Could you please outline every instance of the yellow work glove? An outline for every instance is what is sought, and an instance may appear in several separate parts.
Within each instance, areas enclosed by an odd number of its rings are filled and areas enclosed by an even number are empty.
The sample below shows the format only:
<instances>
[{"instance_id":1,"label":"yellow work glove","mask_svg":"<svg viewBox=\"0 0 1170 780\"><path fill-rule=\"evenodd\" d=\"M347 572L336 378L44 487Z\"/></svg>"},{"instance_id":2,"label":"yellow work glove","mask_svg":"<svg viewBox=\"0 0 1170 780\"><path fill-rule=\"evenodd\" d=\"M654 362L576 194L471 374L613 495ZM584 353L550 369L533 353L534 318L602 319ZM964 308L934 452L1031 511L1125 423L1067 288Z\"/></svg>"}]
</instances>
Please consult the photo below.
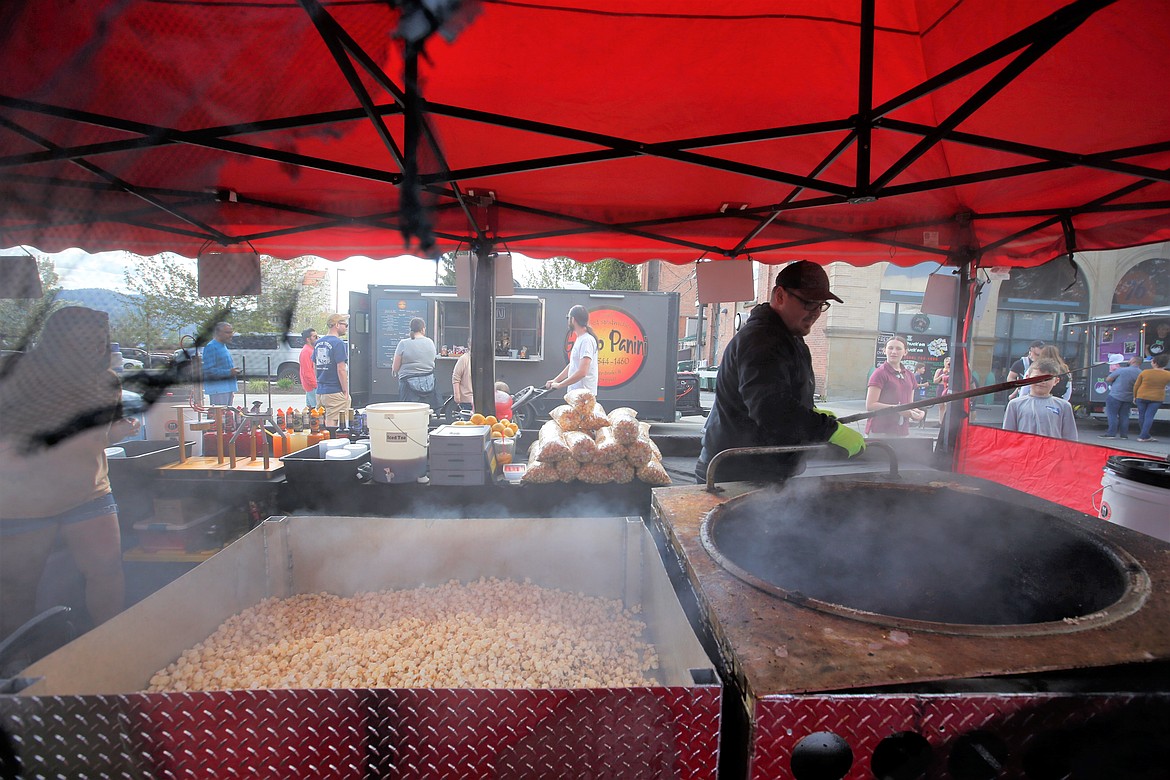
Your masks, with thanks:
<instances>
[{"instance_id":1,"label":"yellow work glove","mask_svg":"<svg viewBox=\"0 0 1170 780\"><path fill-rule=\"evenodd\" d=\"M836 413L830 410L818 407L814 407L814 412L821 414L834 419L837 417Z\"/></svg>"},{"instance_id":2,"label":"yellow work glove","mask_svg":"<svg viewBox=\"0 0 1170 780\"><path fill-rule=\"evenodd\" d=\"M853 457L864 451L866 446L864 438L862 434L844 424L838 422L836 430L828 442L842 448L847 452L849 457Z\"/></svg>"}]
</instances>

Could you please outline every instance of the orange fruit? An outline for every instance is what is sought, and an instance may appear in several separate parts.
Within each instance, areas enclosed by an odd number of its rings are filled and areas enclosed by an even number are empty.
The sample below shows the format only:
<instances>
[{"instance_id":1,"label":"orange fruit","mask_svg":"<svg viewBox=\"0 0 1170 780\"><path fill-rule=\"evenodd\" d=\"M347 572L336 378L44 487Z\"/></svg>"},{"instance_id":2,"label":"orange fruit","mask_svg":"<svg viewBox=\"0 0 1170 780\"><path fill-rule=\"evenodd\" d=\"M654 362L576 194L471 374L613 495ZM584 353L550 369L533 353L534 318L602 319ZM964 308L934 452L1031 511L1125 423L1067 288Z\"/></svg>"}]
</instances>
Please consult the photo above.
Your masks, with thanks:
<instances>
[{"instance_id":1,"label":"orange fruit","mask_svg":"<svg viewBox=\"0 0 1170 780\"><path fill-rule=\"evenodd\" d=\"M516 436L519 429L517 425L511 422L508 427L509 432L510 436Z\"/></svg>"},{"instance_id":2,"label":"orange fruit","mask_svg":"<svg viewBox=\"0 0 1170 780\"><path fill-rule=\"evenodd\" d=\"M475 413L470 419L470 423L474 425L482 425L486 423L486 419L483 414Z\"/></svg>"},{"instance_id":3,"label":"orange fruit","mask_svg":"<svg viewBox=\"0 0 1170 780\"><path fill-rule=\"evenodd\" d=\"M498 422L497 418L493 415L488 415L484 420L484 424L490 425L494 425Z\"/></svg>"},{"instance_id":4,"label":"orange fruit","mask_svg":"<svg viewBox=\"0 0 1170 780\"><path fill-rule=\"evenodd\" d=\"M490 434L492 439L503 439L503 433L494 429Z\"/></svg>"},{"instance_id":5,"label":"orange fruit","mask_svg":"<svg viewBox=\"0 0 1170 780\"><path fill-rule=\"evenodd\" d=\"M508 428L503 423L497 422L490 427L493 432L499 432L503 433Z\"/></svg>"}]
</instances>

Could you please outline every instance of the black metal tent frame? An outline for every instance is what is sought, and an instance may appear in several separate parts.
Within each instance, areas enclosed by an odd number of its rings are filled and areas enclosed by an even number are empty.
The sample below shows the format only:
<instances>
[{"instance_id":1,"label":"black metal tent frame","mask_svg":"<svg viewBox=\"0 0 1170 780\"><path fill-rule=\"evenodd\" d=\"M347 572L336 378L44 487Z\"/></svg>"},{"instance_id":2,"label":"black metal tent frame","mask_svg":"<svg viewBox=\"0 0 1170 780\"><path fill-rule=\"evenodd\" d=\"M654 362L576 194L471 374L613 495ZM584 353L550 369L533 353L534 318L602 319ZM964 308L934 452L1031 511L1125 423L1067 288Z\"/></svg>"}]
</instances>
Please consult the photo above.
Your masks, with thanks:
<instances>
[{"instance_id":1,"label":"black metal tent frame","mask_svg":"<svg viewBox=\"0 0 1170 780\"><path fill-rule=\"evenodd\" d=\"M1167 209L1170 201L1121 201L1153 183L1170 181L1170 172L1125 162L1133 157L1170 150L1170 141L1085 155L959 131L955 128L1088 19L1117 0L1078 0L880 105L873 106L875 0L861 0L857 112L837 120L651 143L458 106L427 102L409 88L419 49L406 46L406 89L390 78L317 0L297 0L312 21L357 100L360 107L187 131L0 95L0 105L12 113L28 112L131 134L133 138L61 148L7 116L0 116L0 125L42 147L42 151L0 157L0 177L40 186L47 193L75 188L133 194L144 206L105 215L79 210L28 228L52 228L101 220L229 245L344 226L413 231L401 208L356 216L230 193L235 202L305 218L301 225L234 236L187 213L189 208L222 200L229 194L142 186L122 179L102 168L93 158L143 151L171 144L183 144L406 188L414 181L442 209L461 209L468 222L468 235L436 233L439 238L468 244L478 256L472 298L472 327L491 328L495 245L606 231L694 249L698 256L751 257L753 253L796 248L841 239L917 251L957 267L962 280L960 310L968 308L973 265L983 251L1060 223L1067 253L1077 249L1072 219L1079 214ZM793 186L780 202L759 207L665 216L641 221L602 222L463 191L460 181L639 157L650 156ZM943 219L849 231L784 220L784 213L844 203L858 203L980 182L1000 181L1054 169L1102 169L1134 178L1132 182L1081 204L986 214L958 213L944 222L961 226L980 220L1026 217L1035 223L990 245L946 249L897 239L898 231L942 225ZM471 121L595 145L597 150L452 170L446 164L439 141L428 125L427 115ZM364 120L370 121L398 170L393 172L234 141L235 136ZM725 145L812 135L844 131L844 138L809 172L803 173L724 160L695 151ZM899 185L890 182L942 140L1010 153L1034 160L1002 168ZM891 112L1004 59L1011 58L935 127L895 120ZM670 236L660 228L713 219L743 222L742 238L730 246L706 244ZM870 139L876 129L917 136L917 142L887 170L875 173L870 162ZM490 228L479 218L487 207L542 217L561 227L533 233L501 235L493 218ZM476 407L489 408L494 377L488 342L480 340L484 355L473 352ZM18 166L67 160L91 175L90 181L5 173ZM857 177L852 187L819 178L840 156L854 150ZM416 175L414 149L420 141L429 145L440 172ZM405 149L400 147L383 120L399 114L406 119ZM359 68L392 97L391 103L378 103L362 83ZM793 236L783 241L753 244L768 227L787 229ZM180 221L180 226L152 219L160 212Z\"/></svg>"},{"instance_id":2,"label":"black metal tent frame","mask_svg":"<svg viewBox=\"0 0 1170 780\"><path fill-rule=\"evenodd\" d=\"M861 202L1066 168L1101 169L1133 177L1132 183L1084 203L1058 208L954 216L961 221L1031 216L1037 223L996 243L1001 244L1057 223L1065 224L1069 252L1076 248L1070 221L1076 214L1166 209L1170 201L1117 202L1154 182L1170 180L1170 171L1135 165L1124 160L1170 149L1170 141L1085 155L957 131L957 126L1085 20L1116 0L1079 0L881 105L872 106L874 0L864 0L860 29L861 65L856 114L839 120L650 143L451 105L422 102L423 131L443 171L418 176L422 188L443 201L437 208L460 208L468 219L469 235L439 234L443 239L476 243L489 239L472 210L478 201L461 190L460 181L638 157L652 156L793 186L780 203L745 209L674 215L639 221L606 223L500 200L494 207L547 218L565 226L536 233L492 236L493 242L515 243L558 236L613 232L691 248L702 254L735 258L770 250L795 248L844 238L938 255L944 263L949 250L893 239L908 224L849 232L783 220L785 212L851 202ZM187 131L0 95L0 104L13 112L29 112L132 134L133 138L62 148L5 116L0 124L43 147L43 151L0 157L0 176L42 186L49 192L70 188L127 192L143 201L144 207L113 214L75 213L38 227L57 227L101 219L227 245L348 225L397 230L402 228L399 210L349 215L233 194L239 203L305 217L304 225L235 236L185 213L189 207L216 201L220 194L135 185L104 170L93 158L183 144L383 183L391 187L402 186L407 159L383 120L410 110L412 97L375 63L317 0L297 0L313 21L361 107ZM601 149L456 170L446 169L438 142L424 120L427 114L472 121L591 144ZM364 118L373 125L398 169L397 173L235 141L234 136L349 122ZM724 160L698 153L703 148L843 131L846 137L811 171L805 174ZM899 185L889 183L929 149L944 140L1030 157L1036 161L997 169ZM935 127L889 118L890 112L1008 56L1014 58ZM675 238L655 229L708 219L745 222L743 237L733 245L719 246ZM875 176L869 161L870 136L879 128L920 138L900 160ZM68 160L93 176L90 181L2 173L22 165ZM818 178L839 156L855 149L857 179L852 188ZM359 67L392 96L391 103L376 103L360 81ZM769 225L797 231L789 241L752 244ZM183 227L151 220L158 211L182 221ZM824 193L797 201L802 192ZM986 248L969 247L967 257ZM915 223L924 228L938 222Z\"/></svg>"}]
</instances>

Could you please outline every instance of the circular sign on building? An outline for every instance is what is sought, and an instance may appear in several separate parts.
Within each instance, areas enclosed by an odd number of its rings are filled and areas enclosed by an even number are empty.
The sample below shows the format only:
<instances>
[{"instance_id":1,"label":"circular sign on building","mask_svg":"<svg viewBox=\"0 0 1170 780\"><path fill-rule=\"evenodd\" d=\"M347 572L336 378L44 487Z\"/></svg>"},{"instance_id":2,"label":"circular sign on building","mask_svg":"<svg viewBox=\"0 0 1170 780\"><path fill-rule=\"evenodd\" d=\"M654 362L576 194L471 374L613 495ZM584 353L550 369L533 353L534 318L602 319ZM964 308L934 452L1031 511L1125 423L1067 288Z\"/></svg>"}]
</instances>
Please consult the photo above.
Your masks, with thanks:
<instances>
[{"instance_id":1,"label":"circular sign on building","mask_svg":"<svg viewBox=\"0 0 1170 780\"><path fill-rule=\"evenodd\" d=\"M643 328L635 318L625 312L615 309L598 309L589 312L589 325L597 336L598 346L598 388L611 388L621 386L635 377L644 365L648 346ZM565 354L567 360L577 335L570 331L565 343Z\"/></svg>"},{"instance_id":2,"label":"circular sign on building","mask_svg":"<svg viewBox=\"0 0 1170 780\"><path fill-rule=\"evenodd\" d=\"M928 316L919 312L911 317L910 326L915 333L924 333L930 328L930 320Z\"/></svg>"}]
</instances>

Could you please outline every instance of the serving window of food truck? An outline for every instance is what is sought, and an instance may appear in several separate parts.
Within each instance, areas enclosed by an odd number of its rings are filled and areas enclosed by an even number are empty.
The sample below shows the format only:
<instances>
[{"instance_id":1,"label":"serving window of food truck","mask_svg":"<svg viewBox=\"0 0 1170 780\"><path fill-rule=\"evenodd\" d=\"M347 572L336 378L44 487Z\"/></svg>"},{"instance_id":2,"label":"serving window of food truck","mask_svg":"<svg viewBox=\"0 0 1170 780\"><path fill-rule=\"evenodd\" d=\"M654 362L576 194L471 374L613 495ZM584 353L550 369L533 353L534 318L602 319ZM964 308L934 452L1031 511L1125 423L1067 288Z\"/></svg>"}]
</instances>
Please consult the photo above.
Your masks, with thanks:
<instances>
[{"instance_id":1,"label":"serving window of food truck","mask_svg":"<svg viewBox=\"0 0 1170 780\"><path fill-rule=\"evenodd\" d=\"M495 304L493 349L497 357L515 359L542 359L544 342L543 325L545 301L534 296L513 296L506 298L498 298ZM440 351L446 354L458 354L467 349L470 332L470 307L467 301L442 298L435 296L437 325L435 341Z\"/></svg>"}]
</instances>

